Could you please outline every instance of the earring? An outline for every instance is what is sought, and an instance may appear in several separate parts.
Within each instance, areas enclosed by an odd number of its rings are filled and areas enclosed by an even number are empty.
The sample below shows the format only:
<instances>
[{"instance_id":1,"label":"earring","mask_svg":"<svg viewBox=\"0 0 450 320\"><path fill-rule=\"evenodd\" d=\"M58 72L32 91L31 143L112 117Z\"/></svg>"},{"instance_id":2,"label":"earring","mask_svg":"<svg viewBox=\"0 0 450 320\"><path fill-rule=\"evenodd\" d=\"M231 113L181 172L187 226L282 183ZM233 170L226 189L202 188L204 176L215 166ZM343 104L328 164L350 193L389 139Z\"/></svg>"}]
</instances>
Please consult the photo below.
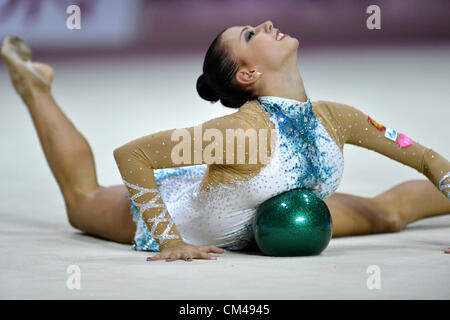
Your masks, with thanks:
<instances>
[{"instance_id":1,"label":"earring","mask_svg":"<svg viewBox=\"0 0 450 320\"><path fill-rule=\"evenodd\" d=\"M262 73L254 70L250 72L253 74L256 72L257 75L262 76ZM253 76L254 78L254 75Z\"/></svg>"}]
</instances>

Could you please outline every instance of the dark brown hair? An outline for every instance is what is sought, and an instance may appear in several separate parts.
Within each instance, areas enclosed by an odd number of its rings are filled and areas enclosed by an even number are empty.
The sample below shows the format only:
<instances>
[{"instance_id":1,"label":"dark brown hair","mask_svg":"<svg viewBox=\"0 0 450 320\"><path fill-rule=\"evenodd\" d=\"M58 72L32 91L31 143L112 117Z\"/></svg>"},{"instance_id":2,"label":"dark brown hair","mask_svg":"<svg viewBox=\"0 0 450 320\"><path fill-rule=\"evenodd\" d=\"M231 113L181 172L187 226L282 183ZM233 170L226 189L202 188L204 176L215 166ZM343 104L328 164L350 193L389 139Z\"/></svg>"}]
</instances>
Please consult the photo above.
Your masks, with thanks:
<instances>
[{"instance_id":1,"label":"dark brown hair","mask_svg":"<svg viewBox=\"0 0 450 320\"><path fill-rule=\"evenodd\" d=\"M244 89L236 82L235 77L240 65L228 55L226 48L221 41L221 36L225 30L223 30L212 42L206 53L203 66L203 74L199 76L196 86L198 94L205 100L212 102L220 101L224 106L232 108L238 108L248 101L256 99L252 92Z\"/></svg>"}]
</instances>

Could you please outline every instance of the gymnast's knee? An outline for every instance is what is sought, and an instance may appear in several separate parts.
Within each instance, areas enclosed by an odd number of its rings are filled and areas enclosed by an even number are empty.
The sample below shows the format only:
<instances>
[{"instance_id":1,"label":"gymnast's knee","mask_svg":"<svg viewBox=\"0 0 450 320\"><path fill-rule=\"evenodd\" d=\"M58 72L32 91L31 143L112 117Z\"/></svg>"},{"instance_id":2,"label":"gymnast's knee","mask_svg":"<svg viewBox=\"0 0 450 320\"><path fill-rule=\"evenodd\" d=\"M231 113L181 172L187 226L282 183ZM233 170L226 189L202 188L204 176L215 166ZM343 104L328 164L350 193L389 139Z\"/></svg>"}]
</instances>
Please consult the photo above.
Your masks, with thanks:
<instances>
[{"instance_id":1,"label":"gymnast's knee","mask_svg":"<svg viewBox=\"0 0 450 320\"><path fill-rule=\"evenodd\" d=\"M395 214L394 214L386 216L380 217L376 223L375 232L373 233L392 233L399 232L404 228L404 224L400 216Z\"/></svg>"},{"instance_id":2,"label":"gymnast's knee","mask_svg":"<svg viewBox=\"0 0 450 320\"><path fill-rule=\"evenodd\" d=\"M88 194L79 192L80 193L74 194L73 192L71 196L64 196L65 202L66 211L69 224L74 228L85 232L82 221L83 219L87 219L82 216L86 216L86 205L90 196Z\"/></svg>"},{"instance_id":3,"label":"gymnast's knee","mask_svg":"<svg viewBox=\"0 0 450 320\"><path fill-rule=\"evenodd\" d=\"M79 219L77 219L76 209L75 211L72 207L68 207L66 204L66 209L68 221L71 227L76 228L74 229L82 230L81 224L79 223Z\"/></svg>"}]
</instances>

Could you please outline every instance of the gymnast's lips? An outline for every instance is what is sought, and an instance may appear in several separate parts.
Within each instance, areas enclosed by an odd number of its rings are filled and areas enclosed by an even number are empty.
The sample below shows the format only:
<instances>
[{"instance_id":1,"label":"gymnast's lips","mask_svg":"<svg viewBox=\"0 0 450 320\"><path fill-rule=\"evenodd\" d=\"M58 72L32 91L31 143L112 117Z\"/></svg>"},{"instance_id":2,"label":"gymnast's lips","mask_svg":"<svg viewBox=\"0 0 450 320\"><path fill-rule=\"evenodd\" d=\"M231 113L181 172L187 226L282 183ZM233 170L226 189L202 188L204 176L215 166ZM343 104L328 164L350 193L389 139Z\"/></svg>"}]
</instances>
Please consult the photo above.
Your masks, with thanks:
<instances>
[{"instance_id":1,"label":"gymnast's lips","mask_svg":"<svg viewBox=\"0 0 450 320\"><path fill-rule=\"evenodd\" d=\"M282 40L289 35L285 34L278 40L277 40L278 38L278 36L280 32L280 31L278 28L276 32L275 39L277 41L281 41Z\"/></svg>"}]
</instances>

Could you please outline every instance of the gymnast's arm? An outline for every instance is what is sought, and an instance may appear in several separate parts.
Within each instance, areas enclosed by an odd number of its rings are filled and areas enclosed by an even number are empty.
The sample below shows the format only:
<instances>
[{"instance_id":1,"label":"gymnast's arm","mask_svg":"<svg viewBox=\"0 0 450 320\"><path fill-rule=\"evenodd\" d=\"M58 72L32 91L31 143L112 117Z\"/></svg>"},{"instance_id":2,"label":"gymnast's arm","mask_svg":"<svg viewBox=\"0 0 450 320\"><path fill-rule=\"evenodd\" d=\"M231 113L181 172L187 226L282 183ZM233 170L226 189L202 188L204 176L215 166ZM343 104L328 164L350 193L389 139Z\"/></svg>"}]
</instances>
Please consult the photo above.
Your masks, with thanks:
<instances>
[{"instance_id":1,"label":"gymnast's arm","mask_svg":"<svg viewBox=\"0 0 450 320\"><path fill-rule=\"evenodd\" d=\"M225 137L227 129L245 129L250 127L250 123L244 119L239 112L210 120L198 126L180 129L167 130L141 137L126 144L114 150L114 156L124 183L128 189L131 199L138 209L151 235L159 245L160 251L159 258L183 259L194 258L210 258L206 251L194 253L191 245L185 244L160 195L154 173L155 169L171 168L176 167L203 164L208 163L209 158L201 157L206 146L212 143L204 136L207 129L213 129L207 132ZM217 148L212 152L216 159L225 159L225 148ZM209 252L223 253L223 250L216 247L204 246L205 248L196 247L203 250L210 249ZM183 246L183 250L176 251L167 249ZM212 138L214 145L219 142Z\"/></svg>"},{"instance_id":2,"label":"gymnast's arm","mask_svg":"<svg viewBox=\"0 0 450 320\"><path fill-rule=\"evenodd\" d=\"M450 162L444 157L433 150L422 145L406 136L400 137L401 132L397 132L397 138L390 139L385 136L386 131L389 127L377 122L371 117L357 109L351 106L334 102L320 101L321 108L321 113L326 116L335 130L337 139L343 144L348 143L372 150L413 168L427 177L442 193L450 202Z\"/></svg>"}]
</instances>

